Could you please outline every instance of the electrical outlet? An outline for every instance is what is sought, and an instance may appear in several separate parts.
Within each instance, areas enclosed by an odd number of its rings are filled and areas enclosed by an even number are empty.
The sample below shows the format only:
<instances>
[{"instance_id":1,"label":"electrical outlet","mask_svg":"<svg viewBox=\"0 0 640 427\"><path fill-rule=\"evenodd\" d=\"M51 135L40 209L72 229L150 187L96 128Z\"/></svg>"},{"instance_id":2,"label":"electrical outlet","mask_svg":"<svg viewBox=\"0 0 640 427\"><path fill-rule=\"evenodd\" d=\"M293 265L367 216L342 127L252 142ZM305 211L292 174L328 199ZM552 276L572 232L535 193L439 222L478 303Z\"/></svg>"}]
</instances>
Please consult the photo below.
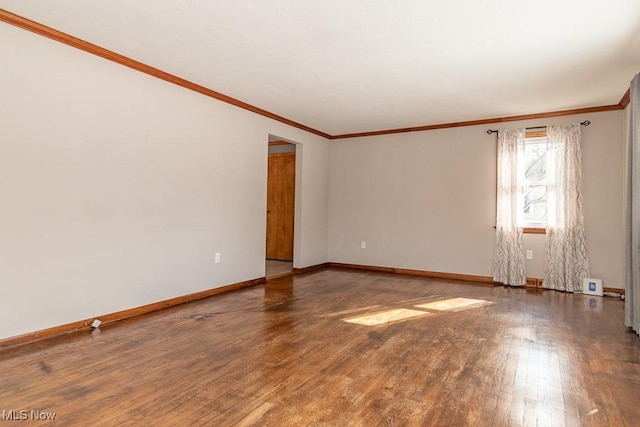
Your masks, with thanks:
<instances>
[{"instance_id":1,"label":"electrical outlet","mask_svg":"<svg viewBox=\"0 0 640 427\"><path fill-rule=\"evenodd\" d=\"M526 253L526 259L531 260L533 259L533 250L527 250Z\"/></svg>"},{"instance_id":2,"label":"electrical outlet","mask_svg":"<svg viewBox=\"0 0 640 427\"><path fill-rule=\"evenodd\" d=\"M220 252L216 252L215 255L215 263L218 264L221 262L221 256Z\"/></svg>"},{"instance_id":3,"label":"electrical outlet","mask_svg":"<svg viewBox=\"0 0 640 427\"><path fill-rule=\"evenodd\" d=\"M365 249L366 247L366 241L362 240L361 243L361 249Z\"/></svg>"}]
</instances>

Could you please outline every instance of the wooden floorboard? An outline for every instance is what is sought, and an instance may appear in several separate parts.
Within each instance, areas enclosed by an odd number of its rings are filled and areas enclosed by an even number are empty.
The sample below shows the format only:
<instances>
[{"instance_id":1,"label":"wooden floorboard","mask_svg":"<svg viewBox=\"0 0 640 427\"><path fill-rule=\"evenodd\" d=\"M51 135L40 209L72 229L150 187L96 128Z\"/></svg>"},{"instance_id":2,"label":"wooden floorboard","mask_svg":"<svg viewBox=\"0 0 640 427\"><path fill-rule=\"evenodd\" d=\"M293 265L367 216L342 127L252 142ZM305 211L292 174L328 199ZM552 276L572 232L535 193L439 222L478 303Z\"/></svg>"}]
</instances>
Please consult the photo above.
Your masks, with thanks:
<instances>
[{"instance_id":1,"label":"wooden floorboard","mask_svg":"<svg viewBox=\"0 0 640 427\"><path fill-rule=\"evenodd\" d=\"M623 325L623 302L617 299L528 290L384 273L326 269L315 272L275 279L265 285L227 293L108 325L97 331L73 333L0 351L0 414L0 426L11 423L1 419L36 410L55 413L55 421L37 424L73 426L154 425L273 425L373 426L377 425L500 426L579 426L636 425L640 417L640 340ZM401 309L425 312L416 317L370 326L350 321L379 321L387 311ZM444 311L416 306L455 298L481 300L487 302Z\"/></svg>"}]
</instances>

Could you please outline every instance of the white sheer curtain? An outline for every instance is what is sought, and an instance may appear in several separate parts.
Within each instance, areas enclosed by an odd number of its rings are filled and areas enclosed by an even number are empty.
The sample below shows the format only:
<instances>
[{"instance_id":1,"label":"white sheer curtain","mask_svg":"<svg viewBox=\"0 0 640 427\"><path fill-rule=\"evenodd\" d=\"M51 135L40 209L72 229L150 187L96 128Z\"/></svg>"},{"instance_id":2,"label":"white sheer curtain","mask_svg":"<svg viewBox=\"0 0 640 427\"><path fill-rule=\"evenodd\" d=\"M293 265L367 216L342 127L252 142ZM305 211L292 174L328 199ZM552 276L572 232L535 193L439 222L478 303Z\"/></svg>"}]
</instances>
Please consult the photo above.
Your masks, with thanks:
<instances>
[{"instance_id":1,"label":"white sheer curtain","mask_svg":"<svg viewBox=\"0 0 640 427\"><path fill-rule=\"evenodd\" d=\"M526 284L525 261L522 221L524 198L522 185L524 173L524 168L518 166L524 157L525 129L498 130L498 145L497 150L498 168L496 241L493 280L513 286L522 286Z\"/></svg>"},{"instance_id":2,"label":"white sheer curtain","mask_svg":"<svg viewBox=\"0 0 640 427\"><path fill-rule=\"evenodd\" d=\"M589 271L586 244L582 200L581 130L579 122L574 124L547 127L547 215L545 271L543 287L570 292L582 290L582 278L589 278Z\"/></svg>"},{"instance_id":3,"label":"white sheer curtain","mask_svg":"<svg viewBox=\"0 0 640 427\"><path fill-rule=\"evenodd\" d=\"M625 325L632 328L640 335L640 73L634 77L631 83L630 97L629 137L627 175L627 204L626 227L626 248L625 311Z\"/></svg>"}]
</instances>

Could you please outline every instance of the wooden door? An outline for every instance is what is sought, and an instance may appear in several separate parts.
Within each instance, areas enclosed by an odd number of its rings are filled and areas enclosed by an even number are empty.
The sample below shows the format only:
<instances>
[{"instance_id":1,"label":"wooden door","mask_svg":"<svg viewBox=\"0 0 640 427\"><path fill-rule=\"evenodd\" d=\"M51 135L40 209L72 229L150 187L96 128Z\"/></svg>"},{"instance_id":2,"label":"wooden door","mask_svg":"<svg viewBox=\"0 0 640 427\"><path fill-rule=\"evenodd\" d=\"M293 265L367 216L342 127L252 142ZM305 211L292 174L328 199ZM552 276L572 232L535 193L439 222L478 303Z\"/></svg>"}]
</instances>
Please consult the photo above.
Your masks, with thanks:
<instances>
[{"instance_id":1,"label":"wooden door","mask_svg":"<svg viewBox=\"0 0 640 427\"><path fill-rule=\"evenodd\" d=\"M267 213L266 257L270 259L293 261L293 255L295 189L295 152L268 154Z\"/></svg>"}]
</instances>

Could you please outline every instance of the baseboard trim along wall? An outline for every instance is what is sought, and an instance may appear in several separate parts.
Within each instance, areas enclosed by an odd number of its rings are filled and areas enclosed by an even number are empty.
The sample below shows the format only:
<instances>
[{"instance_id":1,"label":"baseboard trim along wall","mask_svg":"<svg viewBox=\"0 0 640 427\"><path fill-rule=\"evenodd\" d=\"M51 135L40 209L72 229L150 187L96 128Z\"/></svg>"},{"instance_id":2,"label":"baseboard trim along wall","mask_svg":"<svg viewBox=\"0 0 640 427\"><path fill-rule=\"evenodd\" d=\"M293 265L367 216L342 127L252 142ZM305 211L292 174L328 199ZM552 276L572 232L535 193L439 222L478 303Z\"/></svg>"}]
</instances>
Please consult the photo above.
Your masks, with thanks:
<instances>
[{"instance_id":1,"label":"baseboard trim along wall","mask_svg":"<svg viewBox=\"0 0 640 427\"><path fill-rule=\"evenodd\" d=\"M293 272L294 274L298 274L307 273L326 268L330 266L330 263L322 263L320 264L314 265L301 268L293 268Z\"/></svg>"},{"instance_id":2,"label":"baseboard trim along wall","mask_svg":"<svg viewBox=\"0 0 640 427\"><path fill-rule=\"evenodd\" d=\"M473 275L450 273L428 271L388 267L373 266L356 264L329 262L329 267L379 272L417 276L453 280L468 281L493 284L496 285L505 286L503 283L494 281L492 277L488 276ZM527 277L527 281L526 288L533 288L543 290L548 290L542 287L542 283L543 279ZM605 287L603 292L609 292L621 295L625 295L625 290L619 288Z\"/></svg>"},{"instance_id":3,"label":"baseboard trim along wall","mask_svg":"<svg viewBox=\"0 0 640 427\"><path fill-rule=\"evenodd\" d=\"M526 283L525 287L527 288L538 289L542 289L542 283L543 279L528 277L526 279Z\"/></svg>"},{"instance_id":4,"label":"baseboard trim along wall","mask_svg":"<svg viewBox=\"0 0 640 427\"><path fill-rule=\"evenodd\" d=\"M89 329L94 319L99 319L103 325L134 317L224 293L263 284L268 281L265 277L254 279L207 290L120 311L33 332L0 340L0 349L41 340L59 335L82 330ZM378 266L331 262L328 262L301 268L294 268L292 272L278 277L308 273L328 268L336 268L397 274L452 280L476 282L504 286L502 283L494 281L492 277L488 276L461 274ZM542 290L541 285L542 279L532 278L527 278L527 287L533 287ZM603 291L624 295L626 290L618 288L605 287Z\"/></svg>"},{"instance_id":5,"label":"baseboard trim along wall","mask_svg":"<svg viewBox=\"0 0 640 427\"><path fill-rule=\"evenodd\" d=\"M419 270L390 267L384 267L364 265L343 263L330 262L329 265L331 267L370 271L417 276L443 279L467 281L495 284L498 285L504 285L501 283L495 282L491 276L486 276L462 274L438 272Z\"/></svg>"},{"instance_id":6,"label":"baseboard trim along wall","mask_svg":"<svg viewBox=\"0 0 640 427\"><path fill-rule=\"evenodd\" d=\"M266 277L267 282L277 279L281 279L282 278L300 274L307 273L315 271L322 269L328 268L329 264L327 263L323 263L315 265L299 268L293 268L292 271L276 274Z\"/></svg>"},{"instance_id":7,"label":"baseboard trim along wall","mask_svg":"<svg viewBox=\"0 0 640 427\"><path fill-rule=\"evenodd\" d=\"M29 343L63 334L90 328L92 323L95 319L99 319L102 325L111 323L171 307L186 303L195 301L219 294L262 284L266 282L266 278L262 277L254 279L190 294L137 307L95 317L33 332L0 340L0 349L21 344Z\"/></svg>"},{"instance_id":8,"label":"baseboard trim along wall","mask_svg":"<svg viewBox=\"0 0 640 427\"><path fill-rule=\"evenodd\" d=\"M268 282L273 280L282 278L294 275L295 274L297 274L293 271L287 271L289 272L285 272L276 274L269 276L266 277L266 281Z\"/></svg>"}]
</instances>

